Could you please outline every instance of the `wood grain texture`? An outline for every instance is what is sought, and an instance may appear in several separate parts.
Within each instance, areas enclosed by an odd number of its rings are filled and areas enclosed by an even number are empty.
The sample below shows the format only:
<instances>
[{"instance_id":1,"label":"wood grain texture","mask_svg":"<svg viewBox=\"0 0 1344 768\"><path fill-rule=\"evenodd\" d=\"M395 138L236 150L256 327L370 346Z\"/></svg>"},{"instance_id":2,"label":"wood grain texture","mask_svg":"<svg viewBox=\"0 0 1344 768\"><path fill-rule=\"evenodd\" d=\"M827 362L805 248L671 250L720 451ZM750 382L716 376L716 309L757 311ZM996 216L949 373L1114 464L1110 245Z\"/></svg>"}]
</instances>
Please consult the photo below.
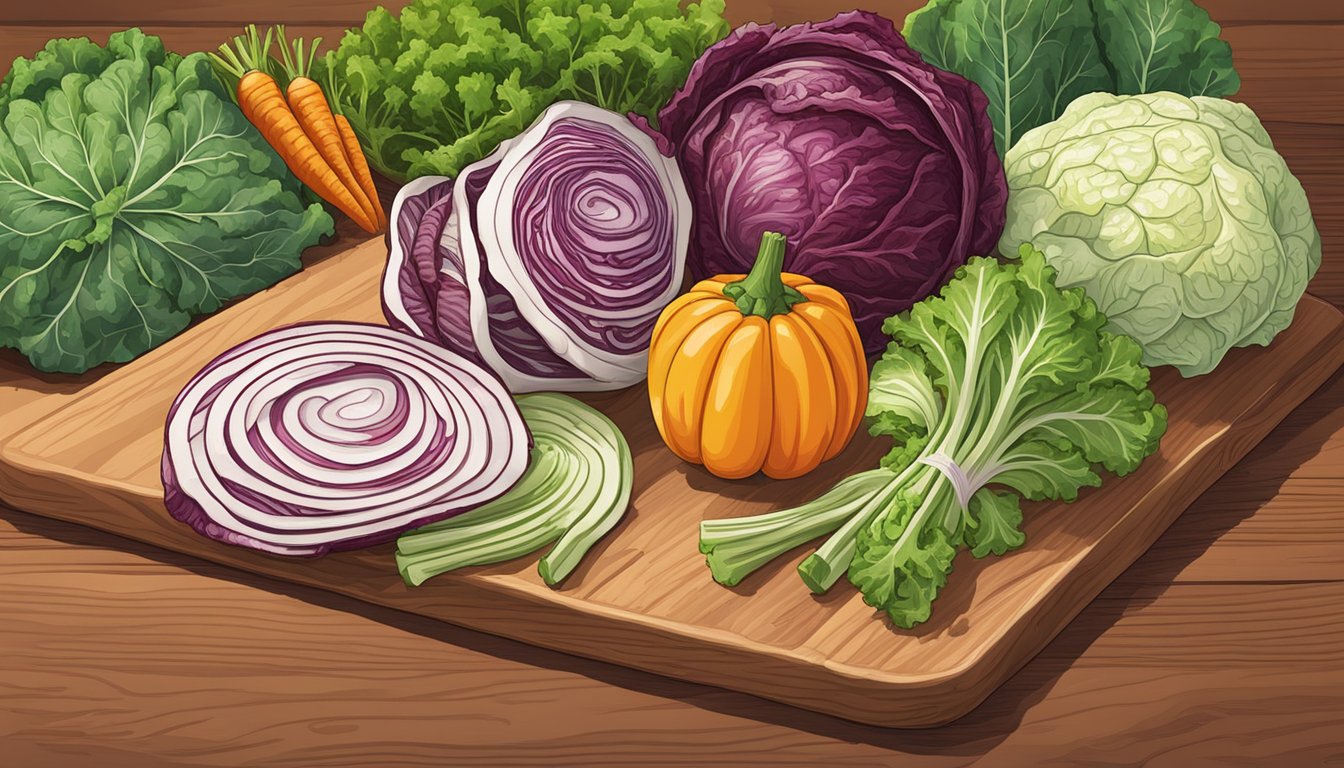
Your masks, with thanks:
<instances>
[{"instance_id":1,"label":"wood grain texture","mask_svg":"<svg viewBox=\"0 0 1344 768\"><path fill-rule=\"evenodd\" d=\"M366 0L288 0L280 4L272 0L232 0L227 4L212 0L119 0L56 0L43 4L18 4L6 8L1 21L14 24L83 25L98 23L126 25L149 23L189 23L197 26L226 25L242 21L293 23L358 23L373 4ZM900 21L909 12L924 5L926 0L872 0L860 3L837 0L743 0L729 3L728 15L733 22L777 20L787 22L818 17L828 12L862 6ZM1268 9L1261 0L1201 0L1200 4L1219 24L1230 26L1339 21L1341 16L1330 0L1281 0ZM409 0L384 0L376 4L393 10L405 6Z\"/></svg>"},{"instance_id":2,"label":"wood grain texture","mask_svg":"<svg viewBox=\"0 0 1344 768\"><path fill-rule=\"evenodd\" d=\"M1339 595L1317 581L1339 581L1344 548L1339 511L1344 492L1344 384L1338 374L1187 511L1152 548L1037 657L969 716L937 730L907 732L873 729L730 692L682 683L533 648L208 563L77 526L0 509L0 738L6 766L309 765L884 765L996 765L1312 766L1344 763L1344 669L1296 640L1316 627L1338 636ZM84 34L101 17L101 35L125 24L155 22L178 50L213 47L229 30L246 21L301 21L288 9L299 7L327 31L357 20L368 0L173 0L55 0L45 3L0 2L0 73L11 56L31 52L49 37ZM1257 110L1307 189L1328 255L1311 291L1344 305L1344 183L1339 166L1344 102L1303 87L1289 68L1276 72L1273 49L1264 51L1265 75L1283 92ZM1333 0L1198 0L1225 26L1340 24L1344 7ZM1273 613L1289 630L1255 632L1265 643L1244 648L1224 669L1203 658L1229 659L1204 637L1225 638L1275 601L1301 592L1312 599L1294 602L1299 617ZM734 20L820 17L839 8L836 0L729 0ZM1321 122L1294 122L1272 110L1285 100L1292 109L1324 109ZM1134 637L1126 627L1167 606L1177 614ZM278 650L245 651L259 622ZM917 2L871 3L871 7L897 17ZM394 678L381 673L404 658L413 662ZM1288 582L1271 594L1255 582ZM1180 621L1186 610L1200 613L1198 624ZM0 433L15 421L0 409ZM36 571L29 549L46 558Z\"/></svg>"},{"instance_id":3,"label":"wood grain texture","mask_svg":"<svg viewBox=\"0 0 1344 768\"><path fill-rule=\"evenodd\" d=\"M1344 485L1344 374L1337 374L1291 415L1235 468L1201 496L1117 582L1129 586L1172 583L1344 581L1344 515L1340 514Z\"/></svg>"},{"instance_id":4,"label":"wood grain texture","mask_svg":"<svg viewBox=\"0 0 1344 768\"><path fill-rule=\"evenodd\" d=\"M898 731L861 726L746 696L585 661L257 576L58 522L11 512L0 526L0 664L0 734L9 766L298 766L768 765L783 766L1056 766L1103 765L1204 766L1321 766L1340 756L1344 706L1344 617L1331 608L1344 599L1344 584L1175 586L1140 590L1112 587L1080 614L1066 631L968 717L938 730Z\"/></svg>"},{"instance_id":5,"label":"wood grain texture","mask_svg":"<svg viewBox=\"0 0 1344 768\"><path fill-rule=\"evenodd\" d=\"M839 478L873 464L883 444L863 438L821 469L796 481L723 482L677 460L657 438L641 388L589 398L620 425L636 455L633 507L620 527L596 548L561 590L546 589L535 573L535 556L443 577L411 590L395 576L390 545L313 560L285 560L205 540L165 514L159 478L162 425L172 399L185 381L220 351L279 324L314 319L379 320L376 286L386 254L381 242L373 239L209 319L137 361L103 377L0 445L0 493L15 506L277 577L533 643L672 676L718 685L870 723L909 726L935 725L962 716L1043 646L1068 620L1149 546L1195 497L1234 464L1344 361L1344 316L1319 300L1305 298L1293 325L1269 348L1237 350L1212 375L1186 381L1167 368L1156 371L1154 389L1172 416L1160 450L1139 471L1069 505L1034 505L1026 525L1029 546L1007 558L975 560L963 554L931 621L912 632L897 631L878 619L847 584L818 599L805 591L784 558L729 590L713 584L696 549L695 532L700 519L755 513L820 494ZM1278 375L1248 382L1247 371L1274 370Z\"/></svg>"}]
</instances>

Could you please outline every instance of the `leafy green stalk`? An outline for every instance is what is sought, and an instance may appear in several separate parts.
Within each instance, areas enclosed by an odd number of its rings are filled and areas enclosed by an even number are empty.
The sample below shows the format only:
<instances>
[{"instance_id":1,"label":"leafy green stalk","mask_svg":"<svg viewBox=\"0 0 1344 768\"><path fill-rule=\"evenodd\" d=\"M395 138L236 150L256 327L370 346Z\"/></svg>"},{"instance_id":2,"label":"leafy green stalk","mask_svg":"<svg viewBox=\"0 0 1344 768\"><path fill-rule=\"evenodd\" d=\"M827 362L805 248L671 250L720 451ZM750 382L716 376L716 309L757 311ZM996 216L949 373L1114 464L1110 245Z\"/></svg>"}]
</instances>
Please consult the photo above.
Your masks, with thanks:
<instances>
[{"instance_id":1,"label":"leafy green stalk","mask_svg":"<svg viewBox=\"0 0 1344 768\"><path fill-rule=\"evenodd\" d=\"M813 553L803 560L798 567L799 576L811 591L818 594L828 591L847 569L853 557L859 532L879 515L885 513L909 481L916 470L918 465L912 465L899 473L883 469L890 479L882 489L864 499L855 513Z\"/></svg>"},{"instance_id":2,"label":"leafy green stalk","mask_svg":"<svg viewBox=\"0 0 1344 768\"><path fill-rule=\"evenodd\" d=\"M881 489L889 486L896 475L885 469L876 469L854 475L843 480L826 494L807 504L780 512L748 517L702 521L700 528L700 551L705 554L714 579L723 585L736 585L747 575L783 552L838 529L862 510Z\"/></svg>"}]
</instances>

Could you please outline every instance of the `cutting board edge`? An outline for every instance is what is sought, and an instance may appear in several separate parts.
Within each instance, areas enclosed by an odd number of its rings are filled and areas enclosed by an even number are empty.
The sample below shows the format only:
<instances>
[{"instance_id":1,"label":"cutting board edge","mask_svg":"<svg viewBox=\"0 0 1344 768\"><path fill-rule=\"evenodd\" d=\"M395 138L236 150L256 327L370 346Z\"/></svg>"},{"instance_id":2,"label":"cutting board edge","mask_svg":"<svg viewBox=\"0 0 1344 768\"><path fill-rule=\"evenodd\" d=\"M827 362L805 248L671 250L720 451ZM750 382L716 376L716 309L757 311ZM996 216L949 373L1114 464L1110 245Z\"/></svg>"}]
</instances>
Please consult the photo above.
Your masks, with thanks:
<instances>
[{"instance_id":1,"label":"cutting board edge","mask_svg":"<svg viewBox=\"0 0 1344 768\"><path fill-rule=\"evenodd\" d=\"M435 605L456 615L450 620L424 614L397 602L394 592L370 596L348 585L332 584L232 561L222 546L205 551L185 551L130 531L108 527L57 512L45 511L30 514L61 520L280 582L324 591L366 603L500 637L576 657L624 667L677 681L724 689L868 725L893 728L920 728L941 725L969 712L993 690L959 686L957 674L913 678L869 672L856 672L848 665L828 663L812 664L771 646L741 645L723 640L692 636L675 628L676 624L620 611L583 611L588 634L602 634L608 641L623 640L622 645L659 645L661 649L644 656L589 651L592 644L559 625L576 612L561 602L539 600L516 590L509 590L513 602L525 601L535 612L528 622L557 625L564 634L542 637L501 624L489 615L498 594L472 576L456 577L455 599L442 599ZM860 712L849 706L832 706L828 696L836 686L818 685L806 670L823 666L831 677L845 677L846 696L869 701L872 707ZM780 690L751 689L703 670L712 667L724 670L749 666L758 680L791 681ZM670 646L682 648L684 657L698 657L701 668L671 669L657 662L669 654ZM115 512L114 496L89 493L69 497L72 503L93 504ZM2 500L21 510L24 506L23 496L5 493ZM0 481L9 482L14 478L0 467ZM793 694L814 691L809 701ZM465 592L476 592L476 599L460 599ZM931 709L926 702L944 705Z\"/></svg>"},{"instance_id":2,"label":"cutting board edge","mask_svg":"<svg viewBox=\"0 0 1344 768\"><path fill-rule=\"evenodd\" d=\"M589 653L581 639L541 638L468 614L449 623L578 656L631 667L663 676L729 689L863 723L887 727L937 727L967 714L1036 654L1099 593L1139 557L1205 488L1201 487L1144 528L1144 546L1122 563L1100 557L1102 577L1082 582L1086 587L1062 615L1043 624L1033 619L1047 616L1055 600L1033 601L1027 616L1032 631L1015 636L999 635L989 650L966 665L925 676L896 675L811 657L740 638L697 636L686 631L688 625L574 599L547 599L512 586L494 584L489 574L448 575L460 592L485 598L504 590L515 598L521 596L539 611L569 614L580 612L590 621L596 617L604 631L657 635L698 655L718 653L717 666L728 668L746 663L754 665L764 680L787 680L795 670L821 666L831 675L844 678L851 696L856 693L873 705L867 712L832 705L823 694L809 700L788 694L806 690L806 685L775 686L786 692L738 687L699 670L671 670L657 665L654 658ZM1283 403L1282 388L1296 385L1301 394L1288 407L1276 409L1273 417L1237 422L1209 445L1238 441L1218 476L1229 470L1271 430L1344 364L1344 347L1340 347L1344 317L1337 308L1311 296L1311 300L1329 308L1334 327L1309 351L1333 354L1304 354L1296 364L1307 376L1286 377L1270 396ZM275 569L230 560L233 550L214 546L204 553L187 550L186 554L281 580L341 594L358 600L418 615L384 594L369 595L276 571L285 561L274 561ZM13 451L13 442L0 447L0 490L22 489L10 467L18 465L37 472L51 471L38 459ZM184 551L158 540L45 510L35 513L85 525L174 551ZM94 491L70 500L106 504L111 500ZM909 695L915 691L940 704L936 707L916 706ZM1099 558L1095 543L1070 573ZM4 491L0 496L21 509L30 505ZM1045 591L1058 595L1062 582L1055 582ZM1000 663L1004 657L1022 659L1015 665ZM479 610L488 611L489 599L480 599ZM761 667L762 658L769 660L769 670ZM1128 513L1117 525L1135 517Z\"/></svg>"}]
</instances>

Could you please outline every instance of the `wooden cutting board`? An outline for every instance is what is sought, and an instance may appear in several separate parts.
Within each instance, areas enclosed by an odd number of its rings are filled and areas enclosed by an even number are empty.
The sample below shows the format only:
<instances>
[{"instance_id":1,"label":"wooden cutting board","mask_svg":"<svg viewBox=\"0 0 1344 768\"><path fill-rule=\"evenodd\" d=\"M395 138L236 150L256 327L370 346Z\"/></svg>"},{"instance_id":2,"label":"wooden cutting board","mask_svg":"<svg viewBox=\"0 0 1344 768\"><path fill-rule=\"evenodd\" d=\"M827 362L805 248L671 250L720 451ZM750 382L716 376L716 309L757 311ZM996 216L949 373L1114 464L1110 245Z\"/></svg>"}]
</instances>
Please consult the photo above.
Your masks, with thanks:
<instances>
[{"instance_id":1,"label":"wooden cutting board","mask_svg":"<svg viewBox=\"0 0 1344 768\"><path fill-rule=\"evenodd\" d=\"M762 696L857 721L888 726L933 726L966 714L1045 645L1098 593L1137 558L1198 495L1231 467L1344 362L1344 320L1338 310L1312 297L1303 298L1294 324L1269 347L1234 351L1212 375L1186 381L1165 367L1155 372L1154 389L1170 411L1170 426L1158 452L1130 477L1109 480L1073 504L1028 504L1026 547L1005 557L976 560L963 552L929 622L911 631L897 630L873 612L844 580L824 596L811 596L792 570L808 548L773 562L732 590L713 583L696 546L699 520L758 513L814 497L846 474L871 467L884 446L865 437L810 476L793 481L721 481L674 458L656 436L641 388L586 399L604 409L626 433L635 457L635 497L624 522L594 549L560 590L544 587L535 570L536 556L441 576L418 588L405 587L395 571L391 545L315 559L281 559L207 540L169 517L162 505L159 465L163 419L180 386L218 351L280 324L316 319L382 320L376 291L385 253L382 242L369 240L221 313L131 364L83 378L41 377L0 358L0 498L21 509L87 525L213 561L566 652Z\"/></svg>"}]
</instances>

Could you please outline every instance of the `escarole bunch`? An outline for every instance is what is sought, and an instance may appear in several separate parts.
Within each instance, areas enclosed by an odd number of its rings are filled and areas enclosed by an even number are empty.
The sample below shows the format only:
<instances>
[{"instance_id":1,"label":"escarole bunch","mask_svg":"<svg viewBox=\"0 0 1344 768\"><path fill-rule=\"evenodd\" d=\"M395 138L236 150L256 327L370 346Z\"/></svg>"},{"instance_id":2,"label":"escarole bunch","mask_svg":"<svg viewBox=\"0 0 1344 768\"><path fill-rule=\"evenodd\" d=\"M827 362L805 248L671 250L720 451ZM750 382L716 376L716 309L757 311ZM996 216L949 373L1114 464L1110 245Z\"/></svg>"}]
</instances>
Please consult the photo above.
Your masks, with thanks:
<instances>
[{"instance_id":1,"label":"escarole bunch","mask_svg":"<svg viewBox=\"0 0 1344 768\"><path fill-rule=\"evenodd\" d=\"M819 535L834 534L798 567L801 577L814 592L825 592L846 572L870 604L887 612L894 624L907 628L926 620L961 545L977 556L1003 553L1023 544L1021 498L1074 500L1082 487L1100 485L1100 467L1121 476L1132 471L1155 450L1166 425L1166 412L1147 387L1150 373L1140 362L1140 348L1130 338L1105 331L1106 319L1080 289L1060 289L1042 254L1028 245L1020 249L1021 262L1004 264L989 258L973 258L939 294L886 321L883 330L894 340L872 371L867 409L873 434L890 436L895 444L877 469L850 477L813 503L767 515L702 523L701 544L716 580L730 585L772 558Z\"/></svg>"}]
</instances>

